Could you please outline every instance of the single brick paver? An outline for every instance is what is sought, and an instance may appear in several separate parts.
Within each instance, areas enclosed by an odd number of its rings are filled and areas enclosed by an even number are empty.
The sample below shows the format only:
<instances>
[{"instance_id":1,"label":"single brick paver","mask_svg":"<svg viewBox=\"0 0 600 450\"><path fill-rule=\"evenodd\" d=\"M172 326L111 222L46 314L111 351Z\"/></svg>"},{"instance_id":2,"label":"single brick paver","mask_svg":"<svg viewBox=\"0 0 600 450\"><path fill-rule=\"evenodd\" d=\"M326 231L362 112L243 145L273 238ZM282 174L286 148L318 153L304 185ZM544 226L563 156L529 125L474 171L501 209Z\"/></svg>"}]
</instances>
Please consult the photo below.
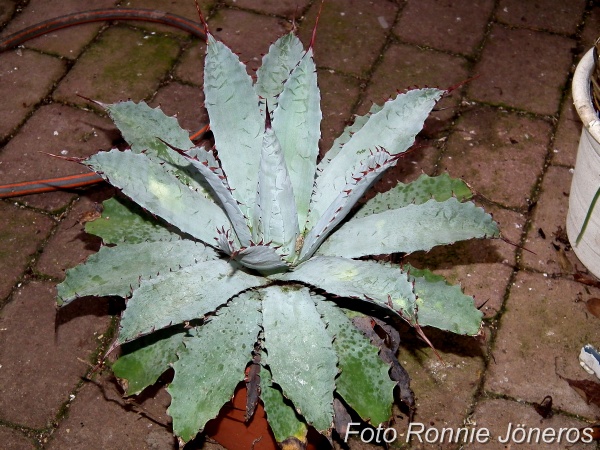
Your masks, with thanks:
<instances>
[{"instance_id":1,"label":"single brick paver","mask_svg":"<svg viewBox=\"0 0 600 450\"><path fill-rule=\"evenodd\" d=\"M462 115L448 141L447 149L441 162L441 168L452 175L468 181L478 193L495 202L511 208L526 208L536 182L542 171L551 135L551 127L547 122L522 116L491 108L473 108Z\"/></svg>"},{"instance_id":2,"label":"single brick paver","mask_svg":"<svg viewBox=\"0 0 600 450\"><path fill-rule=\"evenodd\" d=\"M467 62L464 58L450 55L436 51L404 45L391 45L378 65L359 111L363 114L367 113L373 103L382 104L391 97L395 97L398 93L414 87L434 87L445 89L458 85L468 78ZM442 132L447 129L456 113L456 108L460 101L460 92L456 92L438 103L436 110L427 121L422 136L437 138L442 137Z\"/></svg>"},{"instance_id":3,"label":"single brick paver","mask_svg":"<svg viewBox=\"0 0 600 450\"><path fill-rule=\"evenodd\" d=\"M2 101L0 105L0 139L3 139L15 131L16 127L21 124L39 102L50 93L53 85L65 74L65 63L56 58L27 50L17 49L2 54L0 61L0 97ZM0 157L4 151L0 150Z\"/></svg>"},{"instance_id":4,"label":"single brick paver","mask_svg":"<svg viewBox=\"0 0 600 450\"><path fill-rule=\"evenodd\" d=\"M394 29L395 34L403 41L421 46L426 46L455 53L470 55L475 52L482 39L494 7L494 2L490 0L481 0L474 2L458 2L446 0L409 0L404 8L400 19Z\"/></svg>"},{"instance_id":5,"label":"single brick paver","mask_svg":"<svg viewBox=\"0 0 600 450\"><path fill-rule=\"evenodd\" d=\"M122 27L109 28L81 57L66 77L60 83L53 96L55 100L83 105L88 102L78 96L78 94L91 99L107 103L128 99L139 101L152 95L173 65L180 49L176 40L166 36L145 33Z\"/></svg>"},{"instance_id":6,"label":"single brick paver","mask_svg":"<svg viewBox=\"0 0 600 450\"><path fill-rule=\"evenodd\" d=\"M408 411L404 405L394 407L394 427L398 437L392 448L541 448L497 441L509 427L582 428L600 417L599 407L585 402L564 379L595 380L580 368L577 357L583 344L598 345L598 319L587 311L585 301L600 296L600 289L575 282L573 274L583 270L564 234L569 189L581 126L568 91L575 63L599 36L600 8L595 2L548 0L479 0L472 2L441 0L325 0L313 48L322 96L322 155L354 116L412 86L456 87L436 108L412 149L374 187L379 192L423 174L460 176L474 188L476 204L485 208L499 224L504 240L466 242L411 255L404 260L418 267L428 267L462 287L485 316L479 339L423 329L440 357L404 326L399 360L411 375L417 405L414 420L431 429L488 428L494 438L490 443L422 442L415 435L408 444ZM167 409L170 399L164 388L172 371L140 396L126 400L108 368L85 379L112 335L111 319L123 309L122 301L82 298L55 312L55 286L65 273L99 248L100 239L84 233L84 226L114 189L104 184L78 191L45 193L0 201L0 439L2 449L176 449ZM84 166L40 153L79 158L123 144L117 129L100 108L77 95L105 102L143 100L176 118L192 133L208 122L202 90L205 43L171 26L122 20L57 31L0 55L0 184L86 172ZM307 0L203 0L199 2L214 36L233 48L253 76L271 42L296 27L305 46L309 45L321 3ZM0 39L24 26L71 12L115 6L167 11L198 21L193 0L98 0L86 2L50 0L0 1ZM543 420L532 405L551 394L555 416ZM222 446L200 436L185 449L220 450ZM354 437L348 444L351 450L381 449ZM542 448L566 448L564 444L550 443ZM598 448L578 443L572 449Z\"/></svg>"},{"instance_id":7,"label":"single brick paver","mask_svg":"<svg viewBox=\"0 0 600 450\"><path fill-rule=\"evenodd\" d=\"M483 50L481 59L475 68L475 73L480 76L476 83L470 84L468 94L470 98L488 103L526 110L534 113L552 115L558 113L558 108L572 60L571 52L575 45L575 41L561 36L523 29L511 29L498 25L494 25Z\"/></svg>"},{"instance_id":8,"label":"single brick paver","mask_svg":"<svg viewBox=\"0 0 600 450\"><path fill-rule=\"evenodd\" d=\"M197 40L185 48L183 53L178 61L174 71L174 76L178 79L186 83L198 86L203 86L203 79L204 57L206 51L206 47L205 43Z\"/></svg>"}]
</instances>

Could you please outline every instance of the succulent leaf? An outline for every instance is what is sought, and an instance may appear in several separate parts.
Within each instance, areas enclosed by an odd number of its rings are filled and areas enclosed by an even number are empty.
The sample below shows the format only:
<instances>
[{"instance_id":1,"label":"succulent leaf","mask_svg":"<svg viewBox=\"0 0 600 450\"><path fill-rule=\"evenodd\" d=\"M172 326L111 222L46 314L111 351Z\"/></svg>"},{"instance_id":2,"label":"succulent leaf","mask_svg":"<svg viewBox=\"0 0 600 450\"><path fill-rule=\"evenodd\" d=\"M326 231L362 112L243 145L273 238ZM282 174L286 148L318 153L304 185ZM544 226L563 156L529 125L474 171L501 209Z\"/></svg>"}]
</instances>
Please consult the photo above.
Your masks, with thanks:
<instances>
[{"instance_id":1,"label":"succulent leaf","mask_svg":"<svg viewBox=\"0 0 600 450\"><path fill-rule=\"evenodd\" d=\"M378 354L380 350L371 344L370 340L361 333L339 307L321 297L316 303L317 309L327 324L327 331L333 340L333 344L339 360L340 374L336 381L336 390L350 407L356 411L362 419L369 422L375 426L389 421L392 413L391 406L393 402L395 384L390 378L389 373L390 367L382 361Z\"/></svg>"},{"instance_id":2,"label":"succulent leaf","mask_svg":"<svg viewBox=\"0 0 600 450\"><path fill-rule=\"evenodd\" d=\"M266 103L274 108L277 103L279 94L282 92L284 83L289 77L291 72L298 63L302 57L304 50L302 43L294 33L290 32L280 38L270 46L268 53L263 57L261 66L257 71L257 81L254 87L257 95L265 99Z\"/></svg>"},{"instance_id":3,"label":"succulent leaf","mask_svg":"<svg viewBox=\"0 0 600 450\"><path fill-rule=\"evenodd\" d=\"M481 328L482 312L474 306L473 297L465 295L459 286L448 284L442 276L436 275L427 269L421 270L406 264L403 268L408 271L410 280L414 283L414 287L417 298L417 319L420 326L429 326L463 335L477 335Z\"/></svg>"},{"instance_id":4,"label":"succulent leaf","mask_svg":"<svg viewBox=\"0 0 600 450\"><path fill-rule=\"evenodd\" d=\"M389 265L372 261L363 261L331 256L315 256L291 271L276 277L283 280L301 282L322 289L330 294L341 297L340 302L343 302L343 298L353 298L366 301L394 311L411 324L415 324L415 304L416 300L412 284L405 273L397 266Z\"/></svg>"},{"instance_id":5,"label":"succulent leaf","mask_svg":"<svg viewBox=\"0 0 600 450\"><path fill-rule=\"evenodd\" d=\"M238 57L226 46L209 35L205 62L204 81L205 103L210 119L210 126L215 138L216 146L223 169L227 175L234 197L241 203L241 207L246 217L251 218L251 207L255 199L260 152L262 144L263 121L258 107L259 99L253 88L252 81Z\"/></svg>"},{"instance_id":6,"label":"succulent leaf","mask_svg":"<svg viewBox=\"0 0 600 450\"><path fill-rule=\"evenodd\" d=\"M98 296L115 296L126 297L138 286L141 279L148 279L159 273L177 270L194 264L200 261L208 261L218 257L215 251L202 244L188 240L164 241L133 244L121 244L115 247L102 247L98 253L91 255L85 263L66 271L66 278L58 287L59 305L65 305L77 298L91 295Z\"/></svg>"},{"instance_id":7,"label":"succulent leaf","mask_svg":"<svg viewBox=\"0 0 600 450\"><path fill-rule=\"evenodd\" d=\"M396 164L396 159L384 150L378 150L369 156L353 173L350 181L338 195L334 201L323 214L315 225L306 236L300 257L300 261L303 261L310 257L338 224L344 219L351 209L364 193L380 176L386 170Z\"/></svg>"},{"instance_id":8,"label":"succulent leaf","mask_svg":"<svg viewBox=\"0 0 600 450\"><path fill-rule=\"evenodd\" d=\"M137 154L127 151L113 150L109 152L101 152L91 157L86 161L87 165L100 174L112 184L120 189L142 207L172 224L181 230L206 243L213 244L217 228L229 227L229 220L225 214L219 206L180 182L174 175L167 173L161 165L151 160L143 154Z\"/></svg>"},{"instance_id":9,"label":"succulent leaf","mask_svg":"<svg viewBox=\"0 0 600 450\"><path fill-rule=\"evenodd\" d=\"M242 246L250 245L252 240L247 219L242 212L237 201L233 196L226 177L212 153L202 148L194 148L194 157L188 156L179 149L172 147L182 155L196 169L211 188L215 196L226 213Z\"/></svg>"},{"instance_id":10,"label":"succulent leaf","mask_svg":"<svg viewBox=\"0 0 600 450\"><path fill-rule=\"evenodd\" d=\"M436 246L474 238L497 237L499 233L497 225L490 216L471 202L461 203L453 197L443 202L438 202L433 199L420 205L412 204L402 208L385 211L365 217L350 220L341 227L322 244L316 253L323 255L339 255L349 258L398 252L409 253L417 251L426 251Z\"/></svg>"},{"instance_id":11,"label":"succulent leaf","mask_svg":"<svg viewBox=\"0 0 600 450\"><path fill-rule=\"evenodd\" d=\"M357 115L351 125L346 126L342 134L334 140L331 149L327 151L318 165L317 170L321 173L325 165L326 165L338 154L346 143L351 139L353 135L361 129L365 124L369 120L370 116L381 110L383 107L374 103L366 115Z\"/></svg>"},{"instance_id":12,"label":"succulent leaf","mask_svg":"<svg viewBox=\"0 0 600 450\"><path fill-rule=\"evenodd\" d=\"M177 360L177 352L183 348L183 338L188 332L181 326L157 331L157 332L126 344L122 345L122 353L118 360L112 365L112 370L117 377L126 380L125 395L137 395L147 387L155 383L160 376Z\"/></svg>"},{"instance_id":13,"label":"succulent leaf","mask_svg":"<svg viewBox=\"0 0 600 450\"><path fill-rule=\"evenodd\" d=\"M298 415L294 408L277 387L273 385L270 371L264 366L261 372L261 397L270 427L275 437L276 441L280 443L290 438L294 438L305 443L308 430L306 424Z\"/></svg>"},{"instance_id":14,"label":"succulent leaf","mask_svg":"<svg viewBox=\"0 0 600 450\"><path fill-rule=\"evenodd\" d=\"M247 247L233 253L232 256L239 262L246 267L267 273L280 271L288 269L288 265L281 257L275 248L265 245L255 245L253 246Z\"/></svg>"},{"instance_id":15,"label":"succulent leaf","mask_svg":"<svg viewBox=\"0 0 600 450\"><path fill-rule=\"evenodd\" d=\"M297 221L301 230L304 228L308 214L310 199L313 192L316 162L319 153L320 123L322 116L320 105L320 94L317 83L316 67L312 57L312 49L309 49L292 72L285 84L278 101L278 105L273 114L273 128L279 139L286 161L296 201L297 213Z\"/></svg>"},{"instance_id":16,"label":"succulent leaf","mask_svg":"<svg viewBox=\"0 0 600 450\"><path fill-rule=\"evenodd\" d=\"M118 342L124 343L154 331L173 325L200 318L218 308L234 296L247 289L265 284L265 279L250 275L224 260L219 259L197 263L175 272L167 272L149 280L142 280L139 287L133 293L122 316Z\"/></svg>"},{"instance_id":17,"label":"succulent leaf","mask_svg":"<svg viewBox=\"0 0 600 450\"><path fill-rule=\"evenodd\" d=\"M266 362L271 372L273 381L281 387L284 395L291 400L298 412L321 433L329 433L333 419L333 393L335 386L335 378L338 372L336 355L330 338L316 309L308 289L294 286L271 286L262 290L263 296L263 315L264 341L267 354Z\"/></svg>"},{"instance_id":18,"label":"succulent leaf","mask_svg":"<svg viewBox=\"0 0 600 450\"><path fill-rule=\"evenodd\" d=\"M205 425L207 421L217 416L223 404L230 400L237 385L243 380L245 367L251 358L251 352L258 337L261 321L260 302L256 293L251 291L242 294L223 307L206 323L191 332L191 336L184 338L185 348L178 353L179 359L172 364L175 372L173 381L167 389L173 399L168 411L173 419L174 432L186 442L193 438Z\"/></svg>"},{"instance_id":19,"label":"succulent leaf","mask_svg":"<svg viewBox=\"0 0 600 450\"><path fill-rule=\"evenodd\" d=\"M182 129L175 118L165 115L160 107L152 108L144 102L136 103L132 101L127 101L106 105L105 108L134 153L145 153L150 156L168 158L170 153L167 147L161 140L168 142L175 146L186 150L194 146L189 138L189 134Z\"/></svg>"},{"instance_id":20,"label":"succulent leaf","mask_svg":"<svg viewBox=\"0 0 600 450\"><path fill-rule=\"evenodd\" d=\"M328 207L334 200L336 196L350 180L352 170L365 155L379 147L386 149L391 155L396 155L406 151L413 143L416 135L422 128L425 120L436 103L445 92L437 89L427 88L410 91L399 95L393 100L386 102L381 110L374 114L370 115L367 121L349 140L332 160L322 168L322 172L318 173L315 188L310 207L309 222L310 226L314 225Z\"/></svg>"},{"instance_id":21,"label":"succulent leaf","mask_svg":"<svg viewBox=\"0 0 600 450\"><path fill-rule=\"evenodd\" d=\"M356 213L353 217L358 218L388 210L395 209L407 206L411 204L421 204L433 199L439 202L442 202L452 197L456 197L461 202L471 199L473 194L468 186L462 180L451 178L448 174L444 174L434 177L430 177L423 173L419 178L412 182L407 184L399 183L391 189L383 193L379 193L365 203Z\"/></svg>"},{"instance_id":22,"label":"succulent leaf","mask_svg":"<svg viewBox=\"0 0 600 450\"><path fill-rule=\"evenodd\" d=\"M105 244L131 243L132 244L150 241L180 240L181 236L173 227L143 212L141 208L134 203L121 198L112 198L103 202L103 210L100 218L86 223L85 228L86 232L101 237Z\"/></svg>"},{"instance_id":23,"label":"succulent leaf","mask_svg":"<svg viewBox=\"0 0 600 450\"><path fill-rule=\"evenodd\" d=\"M123 137L131 147L131 151L137 154L144 152L148 157L167 164L166 170L178 177L180 181L207 197L211 196L190 169L189 164L182 156L169 151L164 142L167 142L176 147L185 150L191 149L194 145L189 138L189 133L181 128L175 118L167 116L159 107L153 109L144 102L137 103L129 101L103 105L119 129Z\"/></svg>"},{"instance_id":24,"label":"succulent leaf","mask_svg":"<svg viewBox=\"0 0 600 450\"><path fill-rule=\"evenodd\" d=\"M281 247L280 252L293 258L295 249L295 244L299 231L297 209L289 172L280 143L268 119L264 134L253 219L253 234L254 242L261 242L270 243L275 247Z\"/></svg>"}]
</instances>

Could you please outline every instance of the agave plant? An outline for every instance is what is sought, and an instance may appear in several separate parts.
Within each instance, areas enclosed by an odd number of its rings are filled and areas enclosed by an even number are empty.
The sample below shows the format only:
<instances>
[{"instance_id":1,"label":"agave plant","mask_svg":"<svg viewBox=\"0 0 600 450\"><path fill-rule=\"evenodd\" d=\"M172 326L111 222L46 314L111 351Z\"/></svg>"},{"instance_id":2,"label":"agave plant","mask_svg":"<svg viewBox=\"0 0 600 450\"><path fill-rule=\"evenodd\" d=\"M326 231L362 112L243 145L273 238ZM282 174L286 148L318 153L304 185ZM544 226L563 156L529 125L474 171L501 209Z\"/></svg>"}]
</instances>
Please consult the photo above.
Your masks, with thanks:
<instances>
[{"instance_id":1,"label":"agave plant","mask_svg":"<svg viewBox=\"0 0 600 450\"><path fill-rule=\"evenodd\" d=\"M334 422L334 399L353 409L363 420L375 426L390 420L395 382L390 379L390 363L380 357L380 348L356 326L348 308L373 310L383 319L404 321L417 329L427 326L465 335L478 335L482 317L471 298L429 271L364 258L370 255L416 252L466 239L499 236L497 225L487 213L469 201L471 192L461 180L424 176L357 204L367 189L409 149L428 115L445 91L429 88L406 91L358 118L337 139L323 160L317 163L321 113L312 45L307 51L293 32L277 40L268 50L254 82L238 58L229 48L208 34L204 85L206 106L215 143L213 148L195 146L173 118L143 103L125 102L104 106L131 148L101 152L83 161L142 208L134 208L115 198L104 203L103 217L87 225L88 231L101 237L106 244L83 264L69 270L58 288L59 303L63 305L83 296L119 296L127 298L115 345L123 346L123 355L112 365L116 375L126 381L126 395L138 394L171 366L175 375L169 386L174 432L184 443L192 439L232 396L240 381L250 378L248 398L260 395L276 440L305 444L308 425L329 436Z\"/></svg>"}]
</instances>

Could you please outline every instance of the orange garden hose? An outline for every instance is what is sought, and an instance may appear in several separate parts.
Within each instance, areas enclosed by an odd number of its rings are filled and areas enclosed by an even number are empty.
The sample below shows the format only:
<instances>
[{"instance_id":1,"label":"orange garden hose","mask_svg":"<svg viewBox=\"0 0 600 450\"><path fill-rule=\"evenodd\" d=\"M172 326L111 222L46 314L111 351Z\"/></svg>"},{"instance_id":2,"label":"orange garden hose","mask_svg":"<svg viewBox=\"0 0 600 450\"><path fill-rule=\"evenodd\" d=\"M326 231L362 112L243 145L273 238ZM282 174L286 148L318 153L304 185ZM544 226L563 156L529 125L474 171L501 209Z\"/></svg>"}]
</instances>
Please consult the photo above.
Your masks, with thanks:
<instances>
[{"instance_id":1,"label":"orange garden hose","mask_svg":"<svg viewBox=\"0 0 600 450\"><path fill-rule=\"evenodd\" d=\"M143 21L163 24L186 31L190 34L205 41L206 37L204 26L200 24L180 16L161 11L141 9L123 9L107 9L93 10L65 15L60 17L35 24L0 40L0 53L18 46L29 40L60 29L72 26L95 22L121 20ZM4 185L0 185L0 199L66 189L79 188L104 181L95 172L49 179L21 182ZM196 139L209 129L208 125L189 137L192 140Z\"/></svg>"}]
</instances>

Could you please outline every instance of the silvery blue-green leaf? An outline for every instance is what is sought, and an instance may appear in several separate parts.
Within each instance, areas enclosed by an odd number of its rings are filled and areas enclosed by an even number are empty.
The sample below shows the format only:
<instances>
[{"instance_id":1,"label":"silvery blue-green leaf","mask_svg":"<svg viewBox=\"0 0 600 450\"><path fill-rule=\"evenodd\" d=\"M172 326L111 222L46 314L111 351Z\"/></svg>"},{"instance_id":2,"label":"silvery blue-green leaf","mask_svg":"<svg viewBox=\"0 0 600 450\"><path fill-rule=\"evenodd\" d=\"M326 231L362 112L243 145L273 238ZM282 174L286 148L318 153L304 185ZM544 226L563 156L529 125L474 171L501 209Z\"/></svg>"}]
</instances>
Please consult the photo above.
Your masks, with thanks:
<instances>
[{"instance_id":1,"label":"silvery blue-green leaf","mask_svg":"<svg viewBox=\"0 0 600 450\"><path fill-rule=\"evenodd\" d=\"M434 274L428 270L420 270L408 265L403 268L408 271L410 280L414 283L414 289L417 296L417 319L420 326L429 326L463 335L477 335L481 328L482 312L476 308L472 297L464 294L459 286L449 285L443 277Z\"/></svg>"},{"instance_id":2,"label":"silvery blue-green leaf","mask_svg":"<svg viewBox=\"0 0 600 450\"><path fill-rule=\"evenodd\" d=\"M369 255L396 253L411 253L417 251L426 251L436 246L474 238L495 237L500 236L497 225L489 214L485 213L483 209L475 206L472 202L462 203L453 197L443 202L432 200L419 205L413 204L398 209L385 211L365 217L352 219L343 225L324 242L316 252L322 255L336 255L353 258Z\"/></svg>"},{"instance_id":3,"label":"silvery blue-green leaf","mask_svg":"<svg viewBox=\"0 0 600 450\"><path fill-rule=\"evenodd\" d=\"M300 260L304 261L312 255L331 232L346 216L350 210L363 195L366 190L389 168L396 164L396 158L392 156L384 150L379 150L368 156L365 162L361 163L359 167L355 170L349 182L334 200L334 201L325 211L305 238L303 247L300 256Z\"/></svg>"},{"instance_id":4,"label":"silvery blue-green leaf","mask_svg":"<svg viewBox=\"0 0 600 450\"><path fill-rule=\"evenodd\" d=\"M135 244L121 244L115 247L102 247L98 253L91 255L85 263L68 270L64 281L57 286L58 290L59 305L67 304L78 297L91 296L117 296L126 297L138 286L141 279L146 279L171 270L175 271L200 261L205 261L218 258L216 252L203 244L188 240L168 241L150 242Z\"/></svg>"},{"instance_id":5,"label":"silvery blue-green leaf","mask_svg":"<svg viewBox=\"0 0 600 450\"><path fill-rule=\"evenodd\" d=\"M182 326L157 331L151 335L146 336L122 346L122 354L116 362L111 367L114 374L119 378L125 380L125 394L129 396L139 394L147 387L155 383L158 379L177 359L177 352L183 348L183 339L187 332Z\"/></svg>"},{"instance_id":6,"label":"silvery blue-green leaf","mask_svg":"<svg viewBox=\"0 0 600 450\"><path fill-rule=\"evenodd\" d=\"M374 103L367 114L362 116L358 115L355 117L354 122L350 125L346 126L342 134L334 140L331 149L326 152L323 158L317 166L319 171L322 171L325 165L329 163L340 151L347 142L351 139L353 135L361 129L364 125L369 120L370 116L381 110L383 107Z\"/></svg>"},{"instance_id":7,"label":"silvery blue-green leaf","mask_svg":"<svg viewBox=\"0 0 600 450\"><path fill-rule=\"evenodd\" d=\"M265 284L265 279L250 275L224 260L218 259L198 263L175 272L168 272L149 280L143 280L128 301L126 310L123 312L118 342L123 343L162 328L192 320L201 318L206 314L211 313L234 296L247 289Z\"/></svg>"},{"instance_id":8,"label":"silvery blue-green leaf","mask_svg":"<svg viewBox=\"0 0 600 450\"><path fill-rule=\"evenodd\" d=\"M257 71L257 81L254 87L258 96L264 98L269 107L274 108L277 104L277 98L282 91L285 82L302 57L304 50L302 43L292 31L280 38L271 45L267 54L263 57L261 66Z\"/></svg>"},{"instance_id":9,"label":"silvery blue-green leaf","mask_svg":"<svg viewBox=\"0 0 600 450\"><path fill-rule=\"evenodd\" d=\"M257 293L247 292L232 300L206 323L196 329L192 336L184 339L185 348L178 353L179 358L173 365L175 373L173 381L167 389L172 399L168 412L173 419L173 431L185 442L193 438L205 425L211 419L217 416L222 406L232 398L235 388L244 378L244 370L251 357L251 353L260 331L261 315L259 310L261 305Z\"/></svg>"},{"instance_id":10,"label":"silvery blue-green leaf","mask_svg":"<svg viewBox=\"0 0 600 450\"><path fill-rule=\"evenodd\" d=\"M167 116L159 107L151 108L145 102L135 103L131 101L127 101L108 105L103 105L134 153L144 152L148 157L163 161L168 164L167 170L175 175L183 182L207 197L210 197L202 184L190 169L189 164L181 155L170 152L163 141L183 150L187 150L195 146L189 138L189 132L182 129L175 118Z\"/></svg>"},{"instance_id":11,"label":"silvery blue-green leaf","mask_svg":"<svg viewBox=\"0 0 600 450\"><path fill-rule=\"evenodd\" d=\"M278 139L268 120L264 134L253 219L253 238L256 243L269 243L276 247L281 247L281 253L293 257L295 242L299 232L298 219L294 194L286 162Z\"/></svg>"},{"instance_id":12,"label":"silvery blue-green leaf","mask_svg":"<svg viewBox=\"0 0 600 450\"><path fill-rule=\"evenodd\" d=\"M264 345L267 355L266 363L269 367L274 382L281 386L284 396L291 401L298 412L321 433L329 433L333 419L333 394L337 372L337 359L332 343L319 314L316 309L308 289L297 286L271 286L262 290L263 302L263 315Z\"/></svg>"},{"instance_id":13,"label":"silvery blue-green leaf","mask_svg":"<svg viewBox=\"0 0 600 450\"><path fill-rule=\"evenodd\" d=\"M472 193L469 187L460 179L451 178L448 174L433 177L423 174L413 182L407 184L399 183L391 189L383 193L379 193L365 203L357 212L353 217L358 218L381 212L387 210L400 208L412 204L421 204L433 199L439 202L444 201L452 197L456 197L461 202L472 198Z\"/></svg>"},{"instance_id":14,"label":"silvery blue-green leaf","mask_svg":"<svg viewBox=\"0 0 600 450\"><path fill-rule=\"evenodd\" d=\"M327 324L327 331L332 338L334 347L339 361L340 374L336 381L336 391L352 409L358 413L361 418L375 426L389 421L392 413L391 407L394 400L394 391L395 383L390 379L389 372L390 368L379 356L379 349L371 344L370 340L364 336L337 305L321 297L316 302L317 309Z\"/></svg>"},{"instance_id":15,"label":"silvery blue-green leaf","mask_svg":"<svg viewBox=\"0 0 600 450\"><path fill-rule=\"evenodd\" d=\"M386 102L381 110L371 115L367 121L350 139L330 162L323 166L323 171L317 174L315 190L311 203L311 210L309 216L309 226L314 225L324 212L334 200L336 196L350 180L352 170L368 153L379 147L394 155L404 152L413 144L415 137L421 130L425 120L436 103L445 92L437 89L428 88L409 91L399 95L393 100Z\"/></svg>"},{"instance_id":16,"label":"silvery blue-green leaf","mask_svg":"<svg viewBox=\"0 0 600 450\"><path fill-rule=\"evenodd\" d=\"M309 49L294 69L286 82L278 100L278 105L273 114L273 128L281 144L289 172L295 197L298 214L297 220L302 231L307 218L310 200L313 191L317 157L319 152L318 144L320 137L320 123L322 116L320 108L320 94L317 84L316 68L312 56L312 49Z\"/></svg>"},{"instance_id":17,"label":"silvery blue-green leaf","mask_svg":"<svg viewBox=\"0 0 600 450\"><path fill-rule=\"evenodd\" d=\"M122 198L112 198L103 202L103 210L100 218L85 224L85 232L101 237L105 244L131 243L131 244L149 241L157 241L178 240L182 238L175 228L151 216L134 203Z\"/></svg>"},{"instance_id":18,"label":"silvery blue-green leaf","mask_svg":"<svg viewBox=\"0 0 600 450\"><path fill-rule=\"evenodd\" d=\"M415 303L416 299L412 284L405 273L397 266L389 265L372 261L363 261L331 256L315 256L297 267L292 271L273 277L275 278L290 281L297 281L310 285L339 297L354 298L377 304L385 308L390 308L411 324L415 324Z\"/></svg>"},{"instance_id":19,"label":"silvery blue-green leaf","mask_svg":"<svg viewBox=\"0 0 600 450\"><path fill-rule=\"evenodd\" d=\"M288 269L288 264L283 259L274 247L263 245L256 245L254 246L247 247L233 253L232 254L235 260L246 267L260 271L269 272L276 272Z\"/></svg>"},{"instance_id":20,"label":"silvery blue-green leaf","mask_svg":"<svg viewBox=\"0 0 600 450\"><path fill-rule=\"evenodd\" d=\"M210 187L227 215L242 246L250 245L252 239L247 219L242 212L237 201L233 196L226 177L212 153L202 149L195 149L195 158L183 156L200 174Z\"/></svg>"},{"instance_id":21,"label":"silvery blue-green leaf","mask_svg":"<svg viewBox=\"0 0 600 450\"><path fill-rule=\"evenodd\" d=\"M165 115L160 107L152 108L144 102L136 103L132 101L126 101L113 104L103 105L134 153L145 152L165 159L170 153L165 145L160 139L182 149L188 149L194 146L189 137L189 133L182 129L175 118Z\"/></svg>"},{"instance_id":22,"label":"silvery blue-green leaf","mask_svg":"<svg viewBox=\"0 0 600 450\"><path fill-rule=\"evenodd\" d=\"M174 175L167 173L161 165L151 160L143 154L136 154L129 151L120 152L116 150L108 152L101 152L89 158L85 163L114 186L118 187L128 196L145 209L174 225L182 231L208 244L213 244L217 229L222 227L229 228L230 224L228 219L222 209L211 200L192 190L180 182Z\"/></svg>"},{"instance_id":23,"label":"silvery blue-green leaf","mask_svg":"<svg viewBox=\"0 0 600 450\"><path fill-rule=\"evenodd\" d=\"M260 376L261 378L260 394L271 430L273 431L276 441L280 443L290 438L294 438L301 442L305 443L308 430L306 425L298 415L289 401L287 401L279 389L272 384L272 379L270 371L267 367L262 367Z\"/></svg>"},{"instance_id":24,"label":"silvery blue-green leaf","mask_svg":"<svg viewBox=\"0 0 600 450\"><path fill-rule=\"evenodd\" d=\"M227 175L234 197L241 203L241 207L246 217L251 218L251 206L255 200L257 179L262 141L263 122L259 109L259 99L253 88L251 78L237 56L226 46L209 35L205 62L204 81L205 104L210 118L210 124L223 170Z\"/></svg>"}]
</instances>

